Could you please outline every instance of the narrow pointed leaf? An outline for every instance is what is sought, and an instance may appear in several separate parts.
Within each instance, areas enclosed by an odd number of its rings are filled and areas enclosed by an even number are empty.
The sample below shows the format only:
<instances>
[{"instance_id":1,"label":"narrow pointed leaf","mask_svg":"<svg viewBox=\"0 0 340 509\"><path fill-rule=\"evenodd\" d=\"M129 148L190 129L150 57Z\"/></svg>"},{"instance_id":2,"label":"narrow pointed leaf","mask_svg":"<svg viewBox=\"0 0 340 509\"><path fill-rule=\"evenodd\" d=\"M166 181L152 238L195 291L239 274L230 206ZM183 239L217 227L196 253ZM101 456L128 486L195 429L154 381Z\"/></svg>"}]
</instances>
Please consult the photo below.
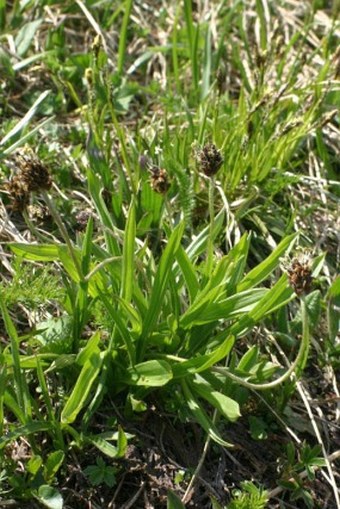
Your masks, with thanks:
<instances>
[{"instance_id":1,"label":"narrow pointed leaf","mask_svg":"<svg viewBox=\"0 0 340 509\"><path fill-rule=\"evenodd\" d=\"M142 336L145 338L144 343L147 338L158 318L169 277L173 265L173 261L180 244L181 239L184 231L185 223L181 222L174 230L162 255L155 278L148 311L144 320Z\"/></svg>"},{"instance_id":2,"label":"narrow pointed leaf","mask_svg":"<svg viewBox=\"0 0 340 509\"><path fill-rule=\"evenodd\" d=\"M186 402L192 414L196 420L202 427L211 438L213 440L217 443L223 446L228 447L232 447L232 444L229 443L222 439L217 429L212 420L208 416L195 398L187 383L183 379L182 384L183 391L185 398Z\"/></svg>"},{"instance_id":3,"label":"narrow pointed leaf","mask_svg":"<svg viewBox=\"0 0 340 509\"><path fill-rule=\"evenodd\" d=\"M236 401L226 396L222 393L215 390L206 382L199 382L198 380L194 380L191 386L192 390L199 396L203 398L211 404L215 408L225 417L232 422L236 421L241 415L239 405Z\"/></svg>"},{"instance_id":4,"label":"narrow pointed leaf","mask_svg":"<svg viewBox=\"0 0 340 509\"><path fill-rule=\"evenodd\" d=\"M61 415L61 422L69 424L73 422L83 407L90 392L93 384L97 378L102 364L102 359L99 350L93 354L85 363L69 398L66 403Z\"/></svg>"},{"instance_id":5,"label":"narrow pointed leaf","mask_svg":"<svg viewBox=\"0 0 340 509\"><path fill-rule=\"evenodd\" d=\"M179 378L185 376L189 374L198 373L204 371L208 369L212 366L216 364L224 358L229 354L234 343L234 337L230 336L217 348L208 354L201 355L197 357L181 362L177 364L173 364L172 367L174 378Z\"/></svg>"},{"instance_id":6,"label":"narrow pointed leaf","mask_svg":"<svg viewBox=\"0 0 340 509\"><path fill-rule=\"evenodd\" d=\"M172 490L168 491L167 504L167 509L185 509L185 507L181 500Z\"/></svg>"},{"instance_id":7,"label":"narrow pointed leaf","mask_svg":"<svg viewBox=\"0 0 340 509\"><path fill-rule=\"evenodd\" d=\"M291 246L296 239L297 235L295 232L294 234L290 235L283 239L274 251L267 258L248 273L241 282L237 285L237 291L243 291L248 289L257 285L268 277L279 264L280 259Z\"/></svg>"},{"instance_id":8,"label":"narrow pointed leaf","mask_svg":"<svg viewBox=\"0 0 340 509\"><path fill-rule=\"evenodd\" d=\"M123 261L122 276L121 297L128 302L131 302L134 273L134 253L136 230L136 216L134 200L132 200L130 205L125 231L123 251Z\"/></svg>"}]
</instances>

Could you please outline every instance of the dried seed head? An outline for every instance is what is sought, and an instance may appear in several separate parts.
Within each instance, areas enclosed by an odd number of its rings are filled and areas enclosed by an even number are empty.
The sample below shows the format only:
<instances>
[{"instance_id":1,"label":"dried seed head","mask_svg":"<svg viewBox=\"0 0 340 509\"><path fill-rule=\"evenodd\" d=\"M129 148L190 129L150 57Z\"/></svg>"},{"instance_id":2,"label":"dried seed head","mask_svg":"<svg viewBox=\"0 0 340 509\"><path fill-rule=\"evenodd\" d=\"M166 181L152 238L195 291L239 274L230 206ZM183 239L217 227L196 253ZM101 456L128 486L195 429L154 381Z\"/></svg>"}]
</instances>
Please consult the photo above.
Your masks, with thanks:
<instances>
[{"instance_id":1,"label":"dried seed head","mask_svg":"<svg viewBox=\"0 0 340 509\"><path fill-rule=\"evenodd\" d=\"M32 191L49 190L52 184L52 180L47 169L37 157L29 150L25 150L25 152L17 157L18 172L10 181L6 186L13 202L12 205L12 209L18 211L23 212L29 204L29 196Z\"/></svg>"},{"instance_id":2,"label":"dried seed head","mask_svg":"<svg viewBox=\"0 0 340 509\"><path fill-rule=\"evenodd\" d=\"M170 184L168 176L167 171L156 166L151 167L151 180L150 178L152 188L154 191L160 194L166 194L170 186Z\"/></svg>"},{"instance_id":3,"label":"dried seed head","mask_svg":"<svg viewBox=\"0 0 340 509\"><path fill-rule=\"evenodd\" d=\"M43 205L37 205L33 204L35 205L29 205L28 208L28 212L30 217L39 221L43 221L49 218L50 216L49 208Z\"/></svg>"},{"instance_id":4,"label":"dried seed head","mask_svg":"<svg viewBox=\"0 0 340 509\"><path fill-rule=\"evenodd\" d=\"M288 276L290 284L298 296L304 295L310 293L311 291L313 281L311 263L309 256L305 254L301 254L293 258L290 264L286 269Z\"/></svg>"},{"instance_id":5,"label":"dried seed head","mask_svg":"<svg viewBox=\"0 0 340 509\"><path fill-rule=\"evenodd\" d=\"M211 177L215 175L218 171L223 163L223 158L221 153L213 143L207 143L202 150L197 151L197 159L202 171L206 176Z\"/></svg>"},{"instance_id":6,"label":"dried seed head","mask_svg":"<svg viewBox=\"0 0 340 509\"><path fill-rule=\"evenodd\" d=\"M29 203L29 193L26 187L19 176L14 176L11 180L6 186L11 198L12 202L11 207L13 211L22 212L25 210Z\"/></svg>"},{"instance_id":7,"label":"dried seed head","mask_svg":"<svg viewBox=\"0 0 340 509\"><path fill-rule=\"evenodd\" d=\"M52 180L47 168L36 156L32 154L33 155L21 155L19 161L19 172L16 178L20 179L23 185L26 189L28 193L33 191L48 190L52 187Z\"/></svg>"},{"instance_id":8,"label":"dried seed head","mask_svg":"<svg viewBox=\"0 0 340 509\"><path fill-rule=\"evenodd\" d=\"M90 219L93 215L92 211L89 207L77 213L76 218L77 223L76 226L77 230L81 231L85 230Z\"/></svg>"}]
</instances>

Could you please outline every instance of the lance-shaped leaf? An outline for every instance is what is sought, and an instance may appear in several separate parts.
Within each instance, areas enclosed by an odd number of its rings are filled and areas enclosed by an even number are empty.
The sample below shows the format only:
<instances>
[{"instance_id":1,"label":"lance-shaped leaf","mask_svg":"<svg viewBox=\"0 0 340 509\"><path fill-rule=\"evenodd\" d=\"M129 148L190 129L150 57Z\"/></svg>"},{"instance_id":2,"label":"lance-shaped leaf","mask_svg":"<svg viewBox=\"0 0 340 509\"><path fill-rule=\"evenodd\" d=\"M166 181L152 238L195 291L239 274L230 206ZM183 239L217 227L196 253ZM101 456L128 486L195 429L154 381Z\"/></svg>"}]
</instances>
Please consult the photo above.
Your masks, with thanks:
<instances>
[{"instance_id":1,"label":"lance-shaped leaf","mask_svg":"<svg viewBox=\"0 0 340 509\"><path fill-rule=\"evenodd\" d=\"M102 358L99 349L93 353L89 359L84 364L73 390L61 414L61 423L73 423L79 413L84 406L93 384L97 378L102 364Z\"/></svg>"}]
</instances>

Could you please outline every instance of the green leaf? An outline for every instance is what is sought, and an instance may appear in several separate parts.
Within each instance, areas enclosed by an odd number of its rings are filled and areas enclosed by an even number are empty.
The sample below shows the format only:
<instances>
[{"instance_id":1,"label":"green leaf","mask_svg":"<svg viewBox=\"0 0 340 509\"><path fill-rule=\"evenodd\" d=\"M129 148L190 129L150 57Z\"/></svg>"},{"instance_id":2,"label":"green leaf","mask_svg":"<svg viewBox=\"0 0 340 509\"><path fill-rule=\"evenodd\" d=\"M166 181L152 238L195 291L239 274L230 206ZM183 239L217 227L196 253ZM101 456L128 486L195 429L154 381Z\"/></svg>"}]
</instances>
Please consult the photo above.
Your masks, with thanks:
<instances>
[{"instance_id":1,"label":"green leaf","mask_svg":"<svg viewBox=\"0 0 340 509\"><path fill-rule=\"evenodd\" d=\"M66 403L66 404L61 413L61 423L73 423L78 414L83 407L89 394L93 384L97 378L102 364L102 359L99 350L93 353L89 359L85 363L69 398Z\"/></svg>"},{"instance_id":2,"label":"green leaf","mask_svg":"<svg viewBox=\"0 0 340 509\"><path fill-rule=\"evenodd\" d=\"M320 255L313 259L312 264L312 277L316 278L317 277L318 277L324 265L327 253L321 253Z\"/></svg>"},{"instance_id":3,"label":"green leaf","mask_svg":"<svg viewBox=\"0 0 340 509\"><path fill-rule=\"evenodd\" d=\"M101 301L105 306L114 321L117 328L125 344L131 365L135 365L135 349L130 333L122 316L122 314L117 311L111 303L105 294L100 292Z\"/></svg>"},{"instance_id":4,"label":"green leaf","mask_svg":"<svg viewBox=\"0 0 340 509\"><path fill-rule=\"evenodd\" d=\"M26 471L30 473L31 475L35 476L38 472L43 462L43 460L41 456L36 455L36 456L31 457L29 461L27 462L26 467Z\"/></svg>"},{"instance_id":5,"label":"green leaf","mask_svg":"<svg viewBox=\"0 0 340 509\"><path fill-rule=\"evenodd\" d=\"M223 506L219 504L215 498L211 496L211 499L212 509L225 509L225 507L221 507Z\"/></svg>"},{"instance_id":6,"label":"green leaf","mask_svg":"<svg viewBox=\"0 0 340 509\"><path fill-rule=\"evenodd\" d=\"M336 343L336 338L340 329L340 276L334 280L334 281L329 289L328 294L329 299L327 312L327 316L329 335L330 340L332 343Z\"/></svg>"},{"instance_id":7,"label":"green leaf","mask_svg":"<svg viewBox=\"0 0 340 509\"><path fill-rule=\"evenodd\" d=\"M96 461L96 465L90 465L84 469L84 472L88 477L92 485L98 486L104 483L108 486L112 488L116 482L116 478L115 476L116 470L113 466L107 465L101 457L97 457Z\"/></svg>"},{"instance_id":8,"label":"green leaf","mask_svg":"<svg viewBox=\"0 0 340 509\"><path fill-rule=\"evenodd\" d=\"M8 433L0 437L0 450L4 448L7 444L19 438L19 437L28 436L35 433L39 433L45 431L51 431L53 428L53 424L48 422L40 421L36 421L30 423L26 425L17 427L14 431Z\"/></svg>"},{"instance_id":9,"label":"green leaf","mask_svg":"<svg viewBox=\"0 0 340 509\"><path fill-rule=\"evenodd\" d=\"M181 500L173 491L169 490L168 492L167 501L167 509L185 509L185 505L181 502Z\"/></svg>"},{"instance_id":10,"label":"green leaf","mask_svg":"<svg viewBox=\"0 0 340 509\"><path fill-rule=\"evenodd\" d=\"M51 481L52 481L54 477L63 463L65 456L64 452L61 450L56 450L58 451L54 451L48 455L47 459L44 466L44 478L46 482Z\"/></svg>"},{"instance_id":11,"label":"green leaf","mask_svg":"<svg viewBox=\"0 0 340 509\"><path fill-rule=\"evenodd\" d=\"M176 256L176 252L179 247L184 230L185 224L183 220L173 231L166 247L161 257L155 279L150 300L149 308L144 319L142 335L142 341L140 341L139 350L139 358L143 358L144 354L144 351L148 337L154 326L158 318L162 306L164 294L166 290L167 284L173 264L174 257Z\"/></svg>"},{"instance_id":12,"label":"green leaf","mask_svg":"<svg viewBox=\"0 0 340 509\"><path fill-rule=\"evenodd\" d=\"M191 261L196 257L202 254L206 249L209 237L210 237L210 225L202 230L186 249L187 255ZM213 229L212 234L213 240L219 233L223 225L225 217L225 211L222 209L217 215L214 219Z\"/></svg>"},{"instance_id":13,"label":"green leaf","mask_svg":"<svg viewBox=\"0 0 340 509\"><path fill-rule=\"evenodd\" d=\"M92 243L93 229L93 217L90 217L89 221L88 221L85 234L83 240L82 248L81 253L81 265L83 274L85 275L89 272L90 268L91 257L93 242Z\"/></svg>"},{"instance_id":14,"label":"green leaf","mask_svg":"<svg viewBox=\"0 0 340 509\"><path fill-rule=\"evenodd\" d=\"M194 325L208 323L222 319L229 320L241 313L246 313L252 310L259 300L267 294L269 290L265 288L253 289L239 293L219 302L211 301L210 293L200 302L195 302L193 306L188 309L182 316L180 323L182 328L189 328Z\"/></svg>"},{"instance_id":15,"label":"green leaf","mask_svg":"<svg viewBox=\"0 0 340 509\"><path fill-rule=\"evenodd\" d=\"M76 356L76 354L59 354L53 361L49 367L46 371L46 373L56 371L60 371L66 368L75 364Z\"/></svg>"},{"instance_id":16,"label":"green leaf","mask_svg":"<svg viewBox=\"0 0 340 509\"><path fill-rule=\"evenodd\" d=\"M166 385L173 377L171 366L166 362L162 360L151 360L136 365L127 369L127 373L121 381L132 385L156 387Z\"/></svg>"},{"instance_id":17,"label":"green leaf","mask_svg":"<svg viewBox=\"0 0 340 509\"><path fill-rule=\"evenodd\" d=\"M271 254L271 255L249 272L241 282L237 286L237 291L240 292L248 289L257 285L268 277L279 264L280 263L280 259L287 250L292 246L296 239L297 235L296 233L293 234L283 239L277 247Z\"/></svg>"},{"instance_id":18,"label":"green leaf","mask_svg":"<svg viewBox=\"0 0 340 509\"><path fill-rule=\"evenodd\" d=\"M49 50L51 51L44 51L40 53L35 54L25 58L13 64L13 69L16 73L17 72L29 66L37 61L42 60L49 56L54 56L56 52L53 50Z\"/></svg>"},{"instance_id":19,"label":"green leaf","mask_svg":"<svg viewBox=\"0 0 340 509\"><path fill-rule=\"evenodd\" d=\"M0 436L2 436L5 422L4 415L4 395L6 391L7 368L6 364L2 362L2 354L0 357Z\"/></svg>"},{"instance_id":20,"label":"green leaf","mask_svg":"<svg viewBox=\"0 0 340 509\"><path fill-rule=\"evenodd\" d=\"M204 51L203 74L202 78L201 95L202 101L208 95L210 86L211 70L212 53L211 34L211 28L209 23L206 29L205 44Z\"/></svg>"},{"instance_id":21,"label":"green leaf","mask_svg":"<svg viewBox=\"0 0 340 509\"><path fill-rule=\"evenodd\" d=\"M8 132L0 142L0 145L4 145L8 141L19 133L26 127L27 127L31 120L37 112L38 108L42 102L46 99L46 97L50 94L51 90L43 91L23 118L21 118L17 124ZM12 146L8 148L5 152L10 151L14 148L13 144ZM19 143L23 143L23 137L19 142ZM47 119L48 122L51 119Z\"/></svg>"},{"instance_id":22,"label":"green leaf","mask_svg":"<svg viewBox=\"0 0 340 509\"><path fill-rule=\"evenodd\" d=\"M76 361L78 365L83 366L91 357L94 354L98 351L101 338L100 331L96 331L87 342L85 347L79 352L76 358Z\"/></svg>"},{"instance_id":23,"label":"green leaf","mask_svg":"<svg viewBox=\"0 0 340 509\"><path fill-rule=\"evenodd\" d=\"M27 23L21 27L15 39L15 43L17 48L17 54L22 57L28 50L37 30L41 24L43 20L42 19L38 19Z\"/></svg>"},{"instance_id":24,"label":"green leaf","mask_svg":"<svg viewBox=\"0 0 340 509\"><path fill-rule=\"evenodd\" d=\"M259 301L250 312L243 316L230 327L229 332L230 334L239 335L245 334L249 330L261 319L268 314L274 311L288 302L293 298L293 290L288 286L287 277L284 273L277 282Z\"/></svg>"},{"instance_id":25,"label":"green leaf","mask_svg":"<svg viewBox=\"0 0 340 509\"><path fill-rule=\"evenodd\" d=\"M13 253L19 256L24 259L35 261L42 261L46 262L59 260L58 246L53 244L36 244L12 243L8 243L9 248L11 249Z\"/></svg>"},{"instance_id":26,"label":"green leaf","mask_svg":"<svg viewBox=\"0 0 340 509\"><path fill-rule=\"evenodd\" d=\"M126 434L125 435L124 431L121 426L119 426L118 433L118 439L117 446L118 450L117 453L117 457L121 458L125 456L127 448L128 442Z\"/></svg>"},{"instance_id":27,"label":"green leaf","mask_svg":"<svg viewBox=\"0 0 340 509\"><path fill-rule=\"evenodd\" d=\"M3 76L13 77L14 75L14 70L9 56L1 47L0 49L0 68ZM0 4L1 6L1 1Z\"/></svg>"},{"instance_id":28,"label":"green leaf","mask_svg":"<svg viewBox=\"0 0 340 509\"><path fill-rule=\"evenodd\" d=\"M127 219L124 238L123 255L122 280L121 289L121 296L125 301L130 302L131 300L134 277L134 254L136 230L136 218L135 205L134 200L132 200L130 206Z\"/></svg>"},{"instance_id":29,"label":"green leaf","mask_svg":"<svg viewBox=\"0 0 340 509\"><path fill-rule=\"evenodd\" d=\"M38 500L48 509L63 509L63 499L61 495L57 489L51 486L47 485L43 485L39 487L37 496Z\"/></svg>"},{"instance_id":30,"label":"green leaf","mask_svg":"<svg viewBox=\"0 0 340 509\"><path fill-rule=\"evenodd\" d=\"M182 246L180 246L176 254L176 258L178 263L180 267L186 283L189 293L191 302L193 302L199 290L199 285L197 279L194 265L191 262L188 256Z\"/></svg>"},{"instance_id":31,"label":"green leaf","mask_svg":"<svg viewBox=\"0 0 340 509\"><path fill-rule=\"evenodd\" d=\"M308 315L310 320L310 324L311 328L314 328L317 324L320 316L321 310L321 294L319 290L315 290L306 296L306 304Z\"/></svg>"},{"instance_id":32,"label":"green leaf","mask_svg":"<svg viewBox=\"0 0 340 509\"><path fill-rule=\"evenodd\" d=\"M14 381L16 388L17 397L18 403L25 416L25 423L31 419L31 404L29 391L26 379L22 370L20 362L19 341L16 329L5 304L0 295L0 309L7 333L10 339L11 349L11 353L13 360Z\"/></svg>"},{"instance_id":33,"label":"green leaf","mask_svg":"<svg viewBox=\"0 0 340 509\"><path fill-rule=\"evenodd\" d=\"M222 439L215 425L205 412L194 396L185 380L182 380L182 385L184 397L189 409L196 420L202 427L209 436L217 443L223 446L228 447L233 447L231 444Z\"/></svg>"},{"instance_id":34,"label":"green leaf","mask_svg":"<svg viewBox=\"0 0 340 509\"><path fill-rule=\"evenodd\" d=\"M199 396L205 399L225 417L232 422L236 421L241 415L239 405L236 401L226 396L220 392L216 391L205 381L201 378L195 378L192 383L191 387L195 392Z\"/></svg>"},{"instance_id":35,"label":"green leaf","mask_svg":"<svg viewBox=\"0 0 340 509\"><path fill-rule=\"evenodd\" d=\"M39 322L36 327L35 337L42 345L40 352L48 352L62 354L71 353L72 343L72 317L66 315L58 318L53 318L43 322Z\"/></svg>"},{"instance_id":36,"label":"green leaf","mask_svg":"<svg viewBox=\"0 0 340 509\"><path fill-rule=\"evenodd\" d=\"M328 291L328 296L331 297L335 298L336 297L340 297L340 276L338 276L333 282Z\"/></svg>"},{"instance_id":37,"label":"green leaf","mask_svg":"<svg viewBox=\"0 0 340 509\"><path fill-rule=\"evenodd\" d=\"M133 0L125 0L124 7L124 15L120 32L119 42L118 49L118 62L117 66L119 75L122 75L126 56L126 46L128 30L128 27L131 11L133 4Z\"/></svg>"},{"instance_id":38,"label":"green leaf","mask_svg":"<svg viewBox=\"0 0 340 509\"><path fill-rule=\"evenodd\" d=\"M250 430L251 437L255 440L263 440L267 439L268 435L268 431L267 433L268 428L267 424L262 419L255 416L249 416L248 418Z\"/></svg>"},{"instance_id":39,"label":"green leaf","mask_svg":"<svg viewBox=\"0 0 340 509\"><path fill-rule=\"evenodd\" d=\"M90 168L87 173L87 177L90 195L95 205L98 214L102 223L107 229L107 231L104 230L104 234L107 248L111 256L117 256L121 255L120 249L117 240L112 236L111 232L115 230L115 226L112 218L107 208L101 192L103 187L102 182L99 176Z\"/></svg>"},{"instance_id":40,"label":"green leaf","mask_svg":"<svg viewBox=\"0 0 340 509\"><path fill-rule=\"evenodd\" d=\"M229 354L234 343L235 338L232 336L228 336L226 340L217 348L211 352L207 354L201 355L197 357L177 363L172 365L173 374L174 378L179 378L191 374L198 373L204 371L208 369L213 365L220 361L224 358Z\"/></svg>"},{"instance_id":41,"label":"green leaf","mask_svg":"<svg viewBox=\"0 0 340 509\"><path fill-rule=\"evenodd\" d=\"M238 370L243 371L247 373L254 367L257 362L259 353L259 351L258 347L254 345L243 355L237 367Z\"/></svg>"},{"instance_id":42,"label":"green leaf","mask_svg":"<svg viewBox=\"0 0 340 509\"><path fill-rule=\"evenodd\" d=\"M98 435L90 435L92 436L87 436L86 439L87 440L100 450L102 453L111 458L117 458L118 456L118 449L102 437Z\"/></svg>"},{"instance_id":43,"label":"green leaf","mask_svg":"<svg viewBox=\"0 0 340 509\"><path fill-rule=\"evenodd\" d=\"M81 282L80 281L80 276L76 266L70 254L68 249L65 245L59 244L58 247L58 256L64 268L71 278L71 279L77 283ZM80 266L81 263L81 254L78 249L74 249L74 255L78 260Z\"/></svg>"}]
</instances>

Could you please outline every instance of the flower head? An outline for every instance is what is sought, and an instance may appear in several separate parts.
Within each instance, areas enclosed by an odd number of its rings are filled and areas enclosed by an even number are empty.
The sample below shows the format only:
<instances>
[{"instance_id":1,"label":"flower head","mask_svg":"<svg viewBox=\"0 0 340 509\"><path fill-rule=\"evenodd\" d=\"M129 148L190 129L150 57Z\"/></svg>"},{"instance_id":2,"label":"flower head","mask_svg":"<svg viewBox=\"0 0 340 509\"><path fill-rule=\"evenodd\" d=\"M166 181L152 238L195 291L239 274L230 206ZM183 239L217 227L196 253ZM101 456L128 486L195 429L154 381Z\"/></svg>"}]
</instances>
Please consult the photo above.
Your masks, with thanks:
<instances>
[{"instance_id":1,"label":"flower head","mask_svg":"<svg viewBox=\"0 0 340 509\"><path fill-rule=\"evenodd\" d=\"M18 169L17 173L11 179L7 184L6 187L12 200L12 210L22 212L27 208L31 192L50 189L52 185L52 179L46 167L33 153L30 149L27 149L15 159Z\"/></svg>"},{"instance_id":2,"label":"flower head","mask_svg":"<svg viewBox=\"0 0 340 509\"><path fill-rule=\"evenodd\" d=\"M19 159L19 172L16 178L20 178L23 184L26 188L28 192L38 191L43 190L49 190L52 185L52 181L51 177L47 168L33 153L29 155L21 155Z\"/></svg>"},{"instance_id":3,"label":"flower head","mask_svg":"<svg viewBox=\"0 0 340 509\"><path fill-rule=\"evenodd\" d=\"M156 192L160 194L166 194L170 186L170 184L167 171L156 166L151 167L151 183L152 189Z\"/></svg>"},{"instance_id":4,"label":"flower head","mask_svg":"<svg viewBox=\"0 0 340 509\"><path fill-rule=\"evenodd\" d=\"M215 175L223 164L223 158L219 149L217 149L216 145L212 143L207 143L202 149L197 151L196 156L198 162L203 172L206 176L211 177Z\"/></svg>"},{"instance_id":5,"label":"flower head","mask_svg":"<svg viewBox=\"0 0 340 509\"><path fill-rule=\"evenodd\" d=\"M298 296L304 295L310 293L311 291L313 280L312 274L311 259L309 255L305 252L301 252L291 260L290 264L286 264L286 272L287 272L290 285Z\"/></svg>"},{"instance_id":6,"label":"flower head","mask_svg":"<svg viewBox=\"0 0 340 509\"><path fill-rule=\"evenodd\" d=\"M15 176L7 183L6 187L12 200L12 203L11 207L13 211L22 212L26 209L29 203L29 193L26 187L19 176Z\"/></svg>"}]
</instances>

